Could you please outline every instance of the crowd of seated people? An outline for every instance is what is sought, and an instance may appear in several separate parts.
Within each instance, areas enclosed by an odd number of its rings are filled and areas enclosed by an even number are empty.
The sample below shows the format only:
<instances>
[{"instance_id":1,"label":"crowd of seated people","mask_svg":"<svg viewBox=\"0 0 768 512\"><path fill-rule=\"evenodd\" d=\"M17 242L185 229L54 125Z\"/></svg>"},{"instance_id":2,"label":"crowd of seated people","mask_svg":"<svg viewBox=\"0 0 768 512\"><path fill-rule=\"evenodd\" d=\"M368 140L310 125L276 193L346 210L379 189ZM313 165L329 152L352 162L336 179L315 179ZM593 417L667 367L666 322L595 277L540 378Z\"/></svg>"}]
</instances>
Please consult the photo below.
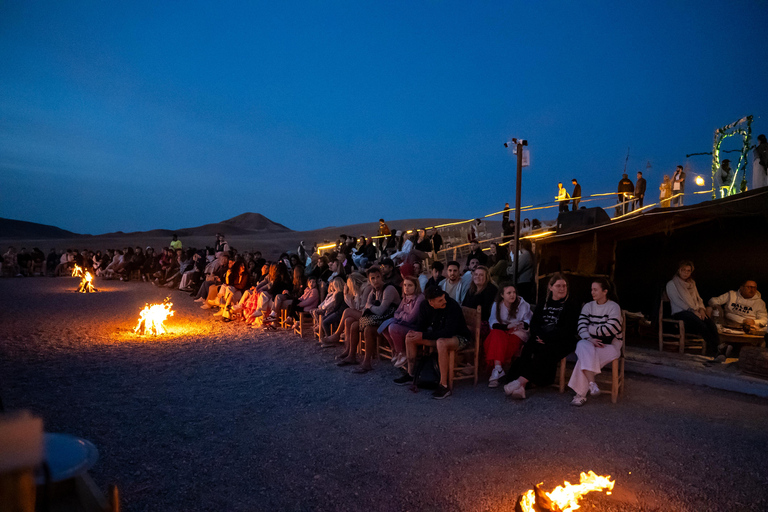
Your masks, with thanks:
<instances>
[{"instance_id":1,"label":"crowd of seated people","mask_svg":"<svg viewBox=\"0 0 768 512\"><path fill-rule=\"evenodd\" d=\"M525 400L530 389L553 384L559 362L573 352L578 358L568 384L574 393L572 404L579 407L601 392L594 377L612 361L620 357L622 344L622 312L610 283L601 277L591 282L592 301L582 305L572 298L567 277L556 272L547 284L545 295L535 304L527 283L511 284L511 260L507 244L492 244L487 252L473 242L465 263L435 260L426 266L434 252L433 239L420 229L406 240L399 230L374 244L368 237L342 237L334 249L321 254L300 249L267 262L258 251L239 253L219 235L213 247L199 249L168 246L157 252L151 247L127 247L94 252L69 249L60 253L9 249L3 256L3 267L20 274L47 273L66 276L76 264L105 279L141 280L187 293L203 308L224 319L259 329L274 329L304 318L312 320L322 348L342 348L335 361L339 367L351 366L356 374L372 372L379 342L390 346L392 365L403 373L394 382L414 386L426 353L435 352L439 376L433 395L438 400L451 395L448 361L452 351L466 349L472 338L461 307L478 310L481 354L489 373L488 387L502 387L507 396ZM707 309L692 278L693 264L684 260L666 288L674 317L685 322L687 330L704 336L708 354L727 358L733 348L720 342L711 309L720 307L729 326L750 333L765 333L768 316L754 281L744 281L739 289L711 299Z\"/></svg>"}]
</instances>

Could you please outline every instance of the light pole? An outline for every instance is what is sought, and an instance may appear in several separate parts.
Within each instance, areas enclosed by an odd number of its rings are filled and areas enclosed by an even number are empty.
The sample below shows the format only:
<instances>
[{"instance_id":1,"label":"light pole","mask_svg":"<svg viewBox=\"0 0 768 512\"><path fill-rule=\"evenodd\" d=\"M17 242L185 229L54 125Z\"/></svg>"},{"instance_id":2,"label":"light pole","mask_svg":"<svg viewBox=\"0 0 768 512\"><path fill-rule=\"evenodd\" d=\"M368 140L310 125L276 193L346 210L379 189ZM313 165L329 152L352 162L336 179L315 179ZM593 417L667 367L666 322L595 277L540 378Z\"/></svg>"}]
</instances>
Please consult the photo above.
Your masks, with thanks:
<instances>
[{"instance_id":1,"label":"light pole","mask_svg":"<svg viewBox=\"0 0 768 512\"><path fill-rule=\"evenodd\" d=\"M519 260L520 249L519 245L520 225L521 190L523 159L523 147L528 145L527 140L522 139L512 138L511 141L503 143L505 147L509 147L511 144L516 146L517 162L516 187L515 210L515 232L514 237L515 247L514 264L513 285L517 288L518 282Z\"/></svg>"}]
</instances>

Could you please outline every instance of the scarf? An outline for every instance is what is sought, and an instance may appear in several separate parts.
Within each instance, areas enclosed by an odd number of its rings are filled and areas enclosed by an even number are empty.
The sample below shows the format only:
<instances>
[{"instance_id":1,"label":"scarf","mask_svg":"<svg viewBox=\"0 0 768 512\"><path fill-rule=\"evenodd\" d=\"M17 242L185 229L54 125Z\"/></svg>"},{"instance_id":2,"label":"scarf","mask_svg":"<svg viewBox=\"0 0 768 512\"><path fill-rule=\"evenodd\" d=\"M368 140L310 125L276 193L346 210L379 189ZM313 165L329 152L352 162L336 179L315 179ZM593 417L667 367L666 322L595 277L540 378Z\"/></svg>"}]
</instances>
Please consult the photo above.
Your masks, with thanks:
<instances>
[{"instance_id":1,"label":"scarf","mask_svg":"<svg viewBox=\"0 0 768 512\"><path fill-rule=\"evenodd\" d=\"M704 307L703 301L699 295L694 280L690 278L687 282L683 280L676 274L672 281L680 297L685 303L687 309L697 310Z\"/></svg>"}]
</instances>

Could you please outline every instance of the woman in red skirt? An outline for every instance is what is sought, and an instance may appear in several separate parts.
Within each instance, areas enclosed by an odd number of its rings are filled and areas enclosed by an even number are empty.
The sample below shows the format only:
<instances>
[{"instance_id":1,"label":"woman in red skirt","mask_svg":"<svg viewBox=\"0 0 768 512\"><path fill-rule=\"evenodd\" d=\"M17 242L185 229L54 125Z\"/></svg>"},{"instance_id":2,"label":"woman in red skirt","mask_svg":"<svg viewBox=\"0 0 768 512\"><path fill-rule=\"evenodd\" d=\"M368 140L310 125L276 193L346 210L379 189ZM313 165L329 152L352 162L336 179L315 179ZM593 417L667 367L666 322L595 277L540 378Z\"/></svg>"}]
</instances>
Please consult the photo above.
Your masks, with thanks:
<instances>
[{"instance_id":1,"label":"woman in red skirt","mask_svg":"<svg viewBox=\"0 0 768 512\"><path fill-rule=\"evenodd\" d=\"M489 387L498 387L499 379L505 375L502 365L507 364L518 355L522 344L527 341L529 333L529 324L532 314L530 306L522 297L518 296L515 286L511 283L501 283L496 299L492 307L489 322L492 328L484 343L486 361L494 366L489 382Z\"/></svg>"}]
</instances>

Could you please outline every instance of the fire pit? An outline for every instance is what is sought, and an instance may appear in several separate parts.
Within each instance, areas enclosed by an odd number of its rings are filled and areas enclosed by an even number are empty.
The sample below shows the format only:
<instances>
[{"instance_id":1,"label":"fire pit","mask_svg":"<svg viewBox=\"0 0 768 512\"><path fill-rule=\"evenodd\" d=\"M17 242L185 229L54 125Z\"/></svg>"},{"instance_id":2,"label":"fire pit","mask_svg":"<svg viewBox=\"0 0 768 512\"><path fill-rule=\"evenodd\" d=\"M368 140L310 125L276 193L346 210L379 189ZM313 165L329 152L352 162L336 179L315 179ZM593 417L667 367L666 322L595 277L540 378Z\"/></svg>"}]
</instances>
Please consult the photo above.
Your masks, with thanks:
<instances>
[{"instance_id":1,"label":"fire pit","mask_svg":"<svg viewBox=\"0 0 768 512\"><path fill-rule=\"evenodd\" d=\"M564 485L556 487L552 492L543 491L542 484L535 485L535 489L527 491L518 498L515 508L515 512L571 512L580 508L578 503L587 493L595 491L605 491L610 495L616 481L610 481L610 476L600 476L591 471L580 473L580 483L575 485L565 481Z\"/></svg>"},{"instance_id":2,"label":"fire pit","mask_svg":"<svg viewBox=\"0 0 768 512\"><path fill-rule=\"evenodd\" d=\"M83 274L81 274L81 281L77 290L77 292L84 293L90 293L99 291L92 285L93 275L87 271Z\"/></svg>"},{"instance_id":3,"label":"fire pit","mask_svg":"<svg viewBox=\"0 0 768 512\"><path fill-rule=\"evenodd\" d=\"M141 335L147 334L156 336L167 332L165 328L164 323L168 316L172 316L175 312L171 309L173 304L170 301L170 297L167 297L162 303L151 305L147 303L140 313L138 325L134 328L134 332Z\"/></svg>"}]
</instances>

